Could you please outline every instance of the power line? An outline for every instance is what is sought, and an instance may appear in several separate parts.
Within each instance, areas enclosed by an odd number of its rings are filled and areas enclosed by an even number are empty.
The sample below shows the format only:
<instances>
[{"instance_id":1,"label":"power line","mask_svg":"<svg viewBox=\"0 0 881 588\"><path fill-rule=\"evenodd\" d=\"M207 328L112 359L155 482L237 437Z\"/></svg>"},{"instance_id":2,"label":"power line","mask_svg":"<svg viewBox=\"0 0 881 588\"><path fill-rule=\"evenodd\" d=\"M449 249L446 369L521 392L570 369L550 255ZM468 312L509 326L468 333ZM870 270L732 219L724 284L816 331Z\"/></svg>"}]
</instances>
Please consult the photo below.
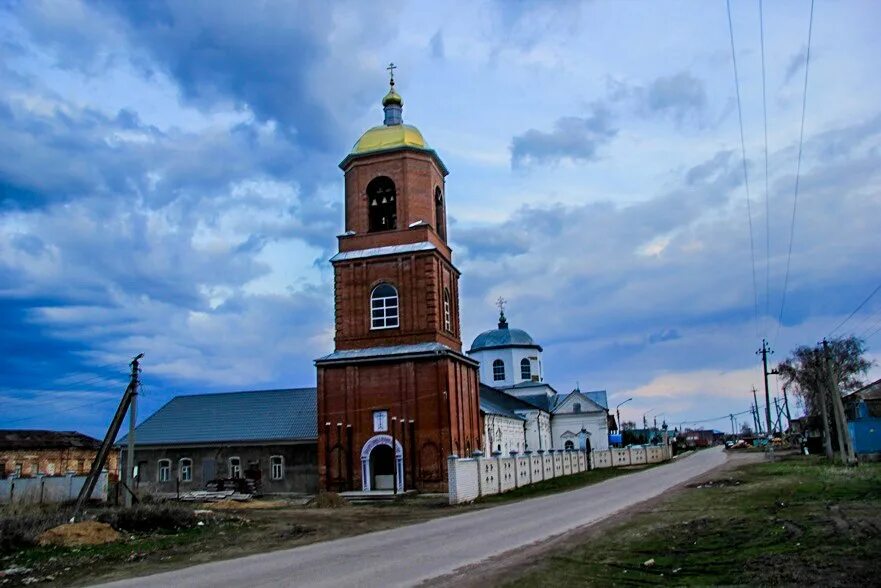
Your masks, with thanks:
<instances>
[{"instance_id":1,"label":"power line","mask_svg":"<svg viewBox=\"0 0 881 588\"><path fill-rule=\"evenodd\" d=\"M852 312L833 329L829 333L826 338L829 338L845 324L881 289L881 283L852 311Z\"/></svg>"},{"instance_id":2,"label":"power line","mask_svg":"<svg viewBox=\"0 0 881 588\"><path fill-rule=\"evenodd\" d=\"M789 241L785 274L780 309L778 317L777 328L774 340L778 339L782 322L789 280L795 228L800 182L800 173L802 160L805 119L808 87L808 80L814 9L814 0L811 0L811 7L810 12L805 63L805 71L803 91L803 99L798 153L794 191L793 205L790 229L790 237Z\"/></svg>"},{"instance_id":3,"label":"power line","mask_svg":"<svg viewBox=\"0 0 881 588\"><path fill-rule=\"evenodd\" d=\"M770 217L769 188L768 134L766 90L766 76L764 30L763 7L763 0L759 0L761 59L762 81L763 120L764 126L764 172L765 196L766 244L766 294L765 317L770 316ZM767 334L767 329L763 329L766 336ZM764 322L767 324L767 318Z\"/></svg>"},{"instance_id":4,"label":"power line","mask_svg":"<svg viewBox=\"0 0 881 588\"><path fill-rule=\"evenodd\" d=\"M86 403L76 405L62 409L54 410L52 414L61 413L65 413L89 406L93 406L97 404L102 404L111 401L115 401L118 399L112 397L99 400L92 400ZM46 416L45 414L41 414L9 420L5 420L1 421L6 424L21 422L37 419Z\"/></svg>"},{"instance_id":5,"label":"power line","mask_svg":"<svg viewBox=\"0 0 881 588\"><path fill-rule=\"evenodd\" d=\"M742 164L745 184L749 231L751 260L752 264L752 276L754 299L754 318L757 338L759 334L758 319L758 301L756 271L755 251L752 216L751 213L751 200L749 186L743 124L742 108L739 84L739 77L737 65L733 26L730 7L730 0L726 0L727 11L735 84L738 111L740 135L742 154Z\"/></svg>"},{"instance_id":6,"label":"power line","mask_svg":"<svg viewBox=\"0 0 881 588\"><path fill-rule=\"evenodd\" d=\"M95 375L83 380L77 380L58 385L46 386L36 386L14 387L6 386L0 387L1 390L16 392L37 391L49 390L52 391L63 391L68 390L94 382L99 380L108 379L106 375ZM113 362L92 368L93 371L114 367L127 366L116 362Z\"/></svg>"}]
</instances>

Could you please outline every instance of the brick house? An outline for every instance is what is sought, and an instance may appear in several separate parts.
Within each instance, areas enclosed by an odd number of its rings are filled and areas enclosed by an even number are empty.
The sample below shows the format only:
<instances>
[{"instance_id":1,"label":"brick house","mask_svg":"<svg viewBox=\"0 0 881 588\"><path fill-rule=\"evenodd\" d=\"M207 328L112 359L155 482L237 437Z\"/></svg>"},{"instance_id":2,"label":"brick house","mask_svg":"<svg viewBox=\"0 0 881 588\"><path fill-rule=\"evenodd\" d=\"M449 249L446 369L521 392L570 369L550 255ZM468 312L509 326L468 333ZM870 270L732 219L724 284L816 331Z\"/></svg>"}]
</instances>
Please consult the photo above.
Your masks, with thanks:
<instances>
[{"instance_id":1,"label":"brick house","mask_svg":"<svg viewBox=\"0 0 881 588\"><path fill-rule=\"evenodd\" d=\"M150 493L169 494L181 491L204 489L207 482L221 478L249 478L255 480L263 494L312 493L317 489L316 411L315 388L299 388L176 396L138 426L135 432L136 488ZM124 435L116 444L122 450L124 467L127 439Z\"/></svg>"},{"instance_id":2,"label":"brick house","mask_svg":"<svg viewBox=\"0 0 881 588\"><path fill-rule=\"evenodd\" d=\"M71 473L83 475L89 472L101 444L99 440L75 431L21 430L0 430L0 479L11 476L24 477L33 477L39 475L51 476ZM118 474L118 451L111 451L107 459L106 469L113 475Z\"/></svg>"}]
</instances>

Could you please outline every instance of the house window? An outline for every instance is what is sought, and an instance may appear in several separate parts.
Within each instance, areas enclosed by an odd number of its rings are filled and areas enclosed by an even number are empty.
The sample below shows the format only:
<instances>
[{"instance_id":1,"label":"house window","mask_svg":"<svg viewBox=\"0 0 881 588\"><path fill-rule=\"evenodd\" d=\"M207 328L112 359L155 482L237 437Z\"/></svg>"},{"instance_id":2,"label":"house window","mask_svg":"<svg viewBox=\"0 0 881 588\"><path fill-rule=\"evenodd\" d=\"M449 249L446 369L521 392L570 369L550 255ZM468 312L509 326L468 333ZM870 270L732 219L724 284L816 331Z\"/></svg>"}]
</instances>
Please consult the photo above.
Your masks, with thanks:
<instances>
[{"instance_id":1,"label":"house window","mask_svg":"<svg viewBox=\"0 0 881 588\"><path fill-rule=\"evenodd\" d=\"M171 468L171 461L167 459L163 459L158 461L158 482L167 482L170 480Z\"/></svg>"},{"instance_id":2,"label":"house window","mask_svg":"<svg viewBox=\"0 0 881 588\"><path fill-rule=\"evenodd\" d=\"M493 377L494 381L500 381L505 380L505 369L504 362L500 359L498 359L493 362Z\"/></svg>"},{"instance_id":3,"label":"house window","mask_svg":"<svg viewBox=\"0 0 881 588\"><path fill-rule=\"evenodd\" d=\"M582 407L580 403L574 403L573 406L573 412L576 413L581 413L582 409Z\"/></svg>"},{"instance_id":4,"label":"house window","mask_svg":"<svg viewBox=\"0 0 881 588\"><path fill-rule=\"evenodd\" d=\"M22 464L20 463L16 463L14 469L14 477L19 478L21 477L22 473Z\"/></svg>"},{"instance_id":5,"label":"house window","mask_svg":"<svg viewBox=\"0 0 881 588\"><path fill-rule=\"evenodd\" d=\"M575 448L574 443L572 440L567 440L564 445L565 450L572 450Z\"/></svg>"},{"instance_id":6,"label":"house window","mask_svg":"<svg viewBox=\"0 0 881 588\"><path fill-rule=\"evenodd\" d=\"M521 373L521 379L527 380L531 380L531 364L528 358L523 358L520 363Z\"/></svg>"},{"instance_id":7,"label":"house window","mask_svg":"<svg viewBox=\"0 0 881 588\"><path fill-rule=\"evenodd\" d=\"M389 177L381 176L372 180L367 187L368 213L369 232L392 230L396 228L396 192L394 183Z\"/></svg>"},{"instance_id":8,"label":"house window","mask_svg":"<svg viewBox=\"0 0 881 588\"><path fill-rule=\"evenodd\" d=\"M399 326L399 317L398 308L399 302L397 290L390 284L384 283L375 287L371 294L371 329L380 329L395 328Z\"/></svg>"},{"instance_id":9,"label":"house window","mask_svg":"<svg viewBox=\"0 0 881 588\"><path fill-rule=\"evenodd\" d=\"M271 470L270 472L272 480L280 480L284 479L284 460L283 456L271 456L270 461Z\"/></svg>"},{"instance_id":10,"label":"house window","mask_svg":"<svg viewBox=\"0 0 881 588\"><path fill-rule=\"evenodd\" d=\"M229 460L229 476L232 478L241 478L242 474L241 461L239 457L230 457Z\"/></svg>"},{"instance_id":11,"label":"house window","mask_svg":"<svg viewBox=\"0 0 881 588\"><path fill-rule=\"evenodd\" d=\"M180 482L191 482L193 470L192 461L190 458L182 458L179 463Z\"/></svg>"},{"instance_id":12,"label":"house window","mask_svg":"<svg viewBox=\"0 0 881 588\"><path fill-rule=\"evenodd\" d=\"M450 294L449 289L445 288L443 295L443 313L444 327L447 332L452 332L451 309L451 298Z\"/></svg>"},{"instance_id":13,"label":"house window","mask_svg":"<svg viewBox=\"0 0 881 588\"><path fill-rule=\"evenodd\" d=\"M47 464L46 474L50 476L54 476L56 473L56 466L54 462L51 462Z\"/></svg>"}]
</instances>

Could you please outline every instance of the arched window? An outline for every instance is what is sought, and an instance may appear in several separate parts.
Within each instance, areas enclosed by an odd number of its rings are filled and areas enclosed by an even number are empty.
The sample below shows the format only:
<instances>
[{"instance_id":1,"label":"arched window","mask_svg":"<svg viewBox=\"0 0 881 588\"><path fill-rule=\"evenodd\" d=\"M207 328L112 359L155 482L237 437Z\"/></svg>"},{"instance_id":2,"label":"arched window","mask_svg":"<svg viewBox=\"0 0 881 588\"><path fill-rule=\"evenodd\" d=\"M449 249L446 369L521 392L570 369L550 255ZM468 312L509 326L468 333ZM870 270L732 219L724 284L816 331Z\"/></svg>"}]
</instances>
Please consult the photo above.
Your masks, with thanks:
<instances>
[{"instance_id":1,"label":"arched window","mask_svg":"<svg viewBox=\"0 0 881 588\"><path fill-rule=\"evenodd\" d=\"M573 441L568 439L565 443L564 448L567 450L574 450L575 446Z\"/></svg>"},{"instance_id":2,"label":"arched window","mask_svg":"<svg viewBox=\"0 0 881 588\"><path fill-rule=\"evenodd\" d=\"M192 460L189 458L182 458L179 462L179 477L181 482L191 482L193 470L192 469Z\"/></svg>"},{"instance_id":3,"label":"arched window","mask_svg":"<svg viewBox=\"0 0 881 588\"><path fill-rule=\"evenodd\" d=\"M435 191L435 227L436 231L442 240L446 241L445 222L445 214L443 197L440 189L438 186Z\"/></svg>"},{"instance_id":4,"label":"arched window","mask_svg":"<svg viewBox=\"0 0 881 588\"><path fill-rule=\"evenodd\" d=\"M171 473L171 461L168 459L160 459L158 462L158 482L166 482L170 481Z\"/></svg>"},{"instance_id":5,"label":"arched window","mask_svg":"<svg viewBox=\"0 0 881 588\"><path fill-rule=\"evenodd\" d=\"M397 291L391 284L383 283L375 287L371 294L371 329L378 329L395 328L399 326L398 295Z\"/></svg>"},{"instance_id":6,"label":"arched window","mask_svg":"<svg viewBox=\"0 0 881 588\"><path fill-rule=\"evenodd\" d=\"M521 374L521 378L525 380L531 380L531 364L528 358L523 358L520 363Z\"/></svg>"},{"instance_id":7,"label":"arched window","mask_svg":"<svg viewBox=\"0 0 881 588\"><path fill-rule=\"evenodd\" d=\"M493 377L494 381L500 381L505 380L505 367L504 362L500 359L498 359L493 362Z\"/></svg>"},{"instance_id":8,"label":"arched window","mask_svg":"<svg viewBox=\"0 0 881 588\"><path fill-rule=\"evenodd\" d=\"M367 189L369 232L392 230L396 228L396 192L394 183L389 177L381 176L374 179L368 184Z\"/></svg>"},{"instance_id":9,"label":"arched window","mask_svg":"<svg viewBox=\"0 0 881 588\"><path fill-rule=\"evenodd\" d=\"M443 294L443 319L444 329L448 332L452 333L451 304L451 298L450 294L449 289L445 288Z\"/></svg>"}]
</instances>

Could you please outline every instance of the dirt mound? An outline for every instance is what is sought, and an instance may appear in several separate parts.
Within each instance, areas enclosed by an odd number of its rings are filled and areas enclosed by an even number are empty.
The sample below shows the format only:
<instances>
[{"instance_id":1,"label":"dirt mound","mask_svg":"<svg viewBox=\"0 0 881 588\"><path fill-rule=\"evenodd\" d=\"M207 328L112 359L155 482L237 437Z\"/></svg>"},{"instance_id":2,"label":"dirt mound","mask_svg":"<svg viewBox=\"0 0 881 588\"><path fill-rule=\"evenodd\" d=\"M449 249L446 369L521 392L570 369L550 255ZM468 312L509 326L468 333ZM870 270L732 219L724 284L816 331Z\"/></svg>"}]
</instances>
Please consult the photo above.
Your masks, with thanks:
<instances>
[{"instance_id":1,"label":"dirt mound","mask_svg":"<svg viewBox=\"0 0 881 588\"><path fill-rule=\"evenodd\" d=\"M280 500L255 500L247 501L221 500L221 501L205 504L205 508L212 510L249 510L272 509L287 506L287 502Z\"/></svg>"},{"instance_id":2,"label":"dirt mound","mask_svg":"<svg viewBox=\"0 0 881 588\"><path fill-rule=\"evenodd\" d=\"M39 545L43 546L50 545L55 545L64 547L90 545L99 545L120 540L122 536L108 524L95 521L84 521L79 523L64 524L45 531L37 539Z\"/></svg>"},{"instance_id":3,"label":"dirt mound","mask_svg":"<svg viewBox=\"0 0 881 588\"><path fill-rule=\"evenodd\" d=\"M343 498L338 494L334 492L321 492L311 501L310 506L317 508L338 508L350 506L350 503Z\"/></svg>"}]
</instances>

